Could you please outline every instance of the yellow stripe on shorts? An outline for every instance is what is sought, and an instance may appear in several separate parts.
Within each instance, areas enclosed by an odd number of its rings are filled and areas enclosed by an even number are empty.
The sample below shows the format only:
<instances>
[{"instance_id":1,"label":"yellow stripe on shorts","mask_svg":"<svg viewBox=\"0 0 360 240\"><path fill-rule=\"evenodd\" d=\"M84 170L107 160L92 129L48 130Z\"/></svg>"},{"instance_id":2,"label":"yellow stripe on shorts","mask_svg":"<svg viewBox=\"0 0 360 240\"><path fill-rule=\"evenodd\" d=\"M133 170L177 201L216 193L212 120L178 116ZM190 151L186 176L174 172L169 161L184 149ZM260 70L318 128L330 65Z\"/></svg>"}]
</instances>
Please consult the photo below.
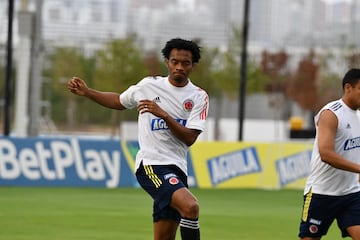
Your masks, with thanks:
<instances>
[{"instance_id":1,"label":"yellow stripe on shorts","mask_svg":"<svg viewBox=\"0 0 360 240\"><path fill-rule=\"evenodd\" d=\"M306 196L303 209L302 217L302 221L306 222L307 221L309 208L312 197L312 191L310 190L306 195Z\"/></svg>"},{"instance_id":2,"label":"yellow stripe on shorts","mask_svg":"<svg viewBox=\"0 0 360 240\"><path fill-rule=\"evenodd\" d=\"M159 179L157 175L153 172L153 169L151 165L144 165L144 169L146 174L149 178L154 184L156 188L159 188L162 183L161 179Z\"/></svg>"}]
</instances>

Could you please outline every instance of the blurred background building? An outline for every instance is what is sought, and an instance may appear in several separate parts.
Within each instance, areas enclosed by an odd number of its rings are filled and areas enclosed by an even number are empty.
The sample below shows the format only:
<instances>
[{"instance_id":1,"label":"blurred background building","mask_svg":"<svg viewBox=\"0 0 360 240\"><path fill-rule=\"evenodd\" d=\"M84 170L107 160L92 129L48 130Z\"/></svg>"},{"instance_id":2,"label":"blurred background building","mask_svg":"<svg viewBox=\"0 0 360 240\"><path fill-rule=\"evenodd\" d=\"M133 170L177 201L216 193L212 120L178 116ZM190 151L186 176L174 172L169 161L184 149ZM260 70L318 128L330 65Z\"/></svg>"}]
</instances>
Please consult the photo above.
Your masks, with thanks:
<instances>
[{"instance_id":1,"label":"blurred background building","mask_svg":"<svg viewBox=\"0 0 360 240\"><path fill-rule=\"evenodd\" d=\"M97 50L102 48L109 39L121 39L131 36L136 36L137 44L147 51L159 52L167 40L174 37L181 37L191 39L200 39L202 45L224 50L228 47L234 27L242 29L244 0L228 0L224 1L212 0L78 0L15 0L14 37L14 48L17 62L23 52L24 46L19 33L19 15L21 11L30 12L41 16L41 51L50 51L55 47L80 47L84 53L90 56ZM316 0L250 0L249 29L248 51L250 56L260 56L263 50L274 51L285 49L299 58L311 48L316 49L339 49L345 46L351 46L356 49L360 47L360 27L360 5L357 0ZM248 97L246 108L246 117L253 119L265 119L278 120L278 115L269 106L265 96L252 95ZM0 63L4 64L7 35L8 18L7 14L8 0L0 0ZM225 99L227 107L223 109L221 116L225 119L235 119L238 114L237 102ZM335 71L342 73L347 66L339 64L334 64ZM0 107L4 104L2 92L0 98ZM239 73L233 73L237 79ZM211 109L210 117L215 110Z\"/></svg>"},{"instance_id":2,"label":"blurred background building","mask_svg":"<svg viewBox=\"0 0 360 240\"><path fill-rule=\"evenodd\" d=\"M229 0L225 1L207 0L178 0L174 1L156 0L43 0L42 12L44 41L56 44L85 44L91 49L92 45L113 38L122 38L130 34L135 34L142 40L145 47L149 49L156 49L162 46L163 42L174 36L182 36L186 38L200 38L206 46L226 46L229 38L232 25L241 26L243 17L244 0ZM336 1L322 0L317 1L305 0L250 0L250 28L249 39L250 49L262 48L291 47L337 46L346 43L360 45L360 29L355 27L360 21L360 6L356 0L340 0ZM0 0L0 43L5 45L7 32L7 0ZM30 12L35 9L35 0L27 0L27 8ZM15 0L16 10L20 10L20 5L23 0ZM15 31L17 23L17 18L15 18Z\"/></svg>"}]
</instances>

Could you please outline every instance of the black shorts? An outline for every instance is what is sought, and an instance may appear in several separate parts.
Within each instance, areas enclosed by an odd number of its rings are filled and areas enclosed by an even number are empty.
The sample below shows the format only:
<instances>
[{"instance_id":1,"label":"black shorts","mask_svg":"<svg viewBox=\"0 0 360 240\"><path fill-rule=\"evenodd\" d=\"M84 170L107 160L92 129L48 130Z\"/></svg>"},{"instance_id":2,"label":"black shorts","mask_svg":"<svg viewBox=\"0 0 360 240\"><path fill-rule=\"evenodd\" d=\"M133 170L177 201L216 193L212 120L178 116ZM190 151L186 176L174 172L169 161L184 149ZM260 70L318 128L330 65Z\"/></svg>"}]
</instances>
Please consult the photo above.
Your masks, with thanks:
<instances>
[{"instance_id":1,"label":"black shorts","mask_svg":"<svg viewBox=\"0 0 360 240\"><path fill-rule=\"evenodd\" d=\"M180 222L181 217L178 211L171 207L170 206L172 195L175 191L179 189L184 187L188 187L186 174L175 165L143 165L142 162L136 172L136 176L139 183L142 188L152 197L154 201L153 210L153 221L155 222L161 219L171 219Z\"/></svg>"},{"instance_id":2,"label":"black shorts","mask_svg":"<svg viewBox=\"0 0 360 240\"><path fill-rule=\"evenodd\" d=\"M342 237L350 236L349 235L346 229L351 226L360 225L360 192L350 194L342 196L332 196L309 193L304 196L304 202L301 222L300 227L300 231L298 236L302 238L307 237L313 237L313 238L322 236L326 234L330 226L336 218L337 224L342 233Z\"/></svg>"}]
</instances>

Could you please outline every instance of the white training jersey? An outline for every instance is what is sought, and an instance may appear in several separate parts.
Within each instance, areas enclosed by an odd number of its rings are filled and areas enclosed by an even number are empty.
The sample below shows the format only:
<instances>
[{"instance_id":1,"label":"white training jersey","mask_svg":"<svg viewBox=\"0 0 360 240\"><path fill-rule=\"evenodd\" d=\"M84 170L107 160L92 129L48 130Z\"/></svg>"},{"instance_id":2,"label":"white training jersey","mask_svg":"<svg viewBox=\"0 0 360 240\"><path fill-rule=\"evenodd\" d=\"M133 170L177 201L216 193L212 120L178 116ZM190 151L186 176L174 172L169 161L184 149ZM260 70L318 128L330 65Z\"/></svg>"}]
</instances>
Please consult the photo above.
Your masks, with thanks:
<instances>
[{"instance_id":1,"label":"white training jersey","mask_svg":"<svg viewBox=\"0 0 360 240\"><path fill-rule=\"evenodd\" d=\"M129 87L127 90L120 94L120 101L123 106L129 109L137 107L140 100L151 100L155 102L174 119L179 123L188 128L205 131L205 122L208 112L208 96L206 92L193 84L190 80L186 86L182 87L176 87L169 83L168 77L148 77L143 79L137 84ZM136 157L135 169L137 169L142 161L144 165L176 165L187 175L187 158L188 146L173 135L164 120L150 113L144 113L138 115L138 137L140 149Z\"/></svg>"},{"instance_id":2,"label":"white training jersey","mask_svg":"<svg viewBox=\"0 0 360 240\"><path fill-rule=\"evenodd\" d=\"M321 160L318 147L318 136L316 135L310 164L311 168L311 172L308 178L304 192L305 194L311 190L313 193L336 196L340 196L355 192L360 191L359 178L359 174L335 168L326 163ZM331 102L324 106L314 118L316 129L320 113L326 109L330 110L335 114L338 119L338 125L336 134L334 147L336 152L344 157L346 159L358 163L360 162L360 115L359 110L352 110L340 99L335 101Z\"/></svg>"}]
</instances>

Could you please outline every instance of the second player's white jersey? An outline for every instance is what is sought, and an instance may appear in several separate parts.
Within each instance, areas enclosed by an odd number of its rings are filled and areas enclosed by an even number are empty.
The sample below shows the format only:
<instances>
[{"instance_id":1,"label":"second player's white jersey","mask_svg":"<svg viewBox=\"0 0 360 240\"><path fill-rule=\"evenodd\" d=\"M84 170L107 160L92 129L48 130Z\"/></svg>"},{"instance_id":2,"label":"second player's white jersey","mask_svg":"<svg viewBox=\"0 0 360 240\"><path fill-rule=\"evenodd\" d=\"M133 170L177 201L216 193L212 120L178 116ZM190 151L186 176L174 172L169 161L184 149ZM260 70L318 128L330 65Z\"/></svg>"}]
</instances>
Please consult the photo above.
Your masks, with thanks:
<instances>
[{"instance_id":1,"label":"second player's white jersey","mask_svg":"<svg viewBox=\"0 0 360 240\"><path fill-rule=\"evenodd\" d=\"M311 172L308 178L304 193L310 192L310 188L313 193L328 195L339 196L355 192L360 191L359 178L359 174L337 169L322 161L320 157L318 146L318 137L316 134L310 166L311 166ZM340 98L339 100L331 102L324 106L314 118L316 129L320 113L326 109L330 110L335 114L338 119L338 125L336 134L334 147L336 152L344 157L346 159L358 163L360 162L360 115L359 110L351 110Z\"/></svg>"},{"instance_id":2,"label":"second player's white jersey","mask_svg":"<svg viewBox=\"0 0 360 240\"><path fill-rule=\"evenodd\" d=\"M129 109L135 108L140 100L151 100L155 102L174 119L179 123L189 128L204 131L205 127L205 122L208 112L208 96L205 91L194 85L190 80L186 86L182 87L176 87L170 84L168 77L146 77L137 84L130 87L120 95L120 101L123 106ZM150 113L139 114L138 125L139 134L138 137L140 149L136 157L136 170L142 160L144 165L176 165L187 175L187 158L188 146L175 137L168 128L166 122L162 119Z\"/></svg>"}]
</instances>

